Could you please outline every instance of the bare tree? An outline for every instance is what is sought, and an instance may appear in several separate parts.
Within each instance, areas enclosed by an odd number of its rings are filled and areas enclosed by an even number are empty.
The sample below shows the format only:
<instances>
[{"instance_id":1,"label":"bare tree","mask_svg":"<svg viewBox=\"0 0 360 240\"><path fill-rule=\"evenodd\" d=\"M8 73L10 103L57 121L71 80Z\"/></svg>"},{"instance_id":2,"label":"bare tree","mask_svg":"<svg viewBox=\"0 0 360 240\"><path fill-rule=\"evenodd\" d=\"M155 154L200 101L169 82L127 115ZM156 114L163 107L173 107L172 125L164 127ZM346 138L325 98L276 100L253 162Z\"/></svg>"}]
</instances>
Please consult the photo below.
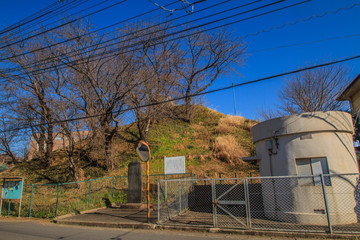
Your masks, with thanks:
<instances>
[{"instance_id":1,"label":"bare tree","mask_svg":"<svg viewBox=\"0 0 360 240\"><path fill-rule=\"evenodd\" d=\"M93 135L92 140L92 145L97 152L103 152L96 157L101 158L101 154L106 164L101 164L107 169L113 169L115 166L114 155L112 151L113 140L117 133L119 124L122 120L123 113L122 111L126 105L127 94L138 83L132 81L130 74L135 66L131 64L132 59L130 54L119 54L110 58L101 58L113 50L117 46L102 48L100 43L106 37L94 34L84 34L92 31L93 27L90 22L83 21L68 25L58 33L60 38L69 39L74 39L60 49L55 49L54 54L62 64L66 65L71 77L68 78L67 83L68 87L71 91L59 93L61 97L67 100L85 116L89 116L87 123ZM76 52L70 55L69 52Z\"/></svg>"},{"instance_id":2,"label":"bare tree","mask_svg":"<svg viewBox=\"0 0 360 240\"><path fill-rule=\"evenodd\" d=\"M19 131L11 131L16 125L16 121L12 121L3 116L1 116L0 121L0 154L3 156L7 156L11 160L7 162L9 163L13 163L14 164L20 161L14 149L14 146L16 143L19 144Z\"/></svg>"},{"instance_id":3,"label":"bare tree","mask_svg":"<svg viewBox=\"0 0 360 240\"><path fill-rule=\"evenodd\" d=\"M278 94L280 101L279 109L284 114L295 114L305 112L342 110L347 110L348 107L346 103L337 101L336 98L342 91L349 81L347 74L348 72L344 65L332 65L325 67L300 72L285 80L285 84Z\"/></svg>"},{"instance_id":4,"label":"bare tree","mask_svg":"<svg viewBox=\"0 0 360 240\"><path fill-rule=\"evenodd\" d=\"M177 72L180 76L179 87L185 96L185 121L191 121L191 110L192 96L205 90L221 75L226 73L230 70L232 65L239 65L244 60L244 56L245 45L242 40L234 37L225 29L220 29L222 30L211 32L202 32L188 36L181 47L182 51L180 59L182 59L182 63L177 65Z\"/></svg>"},{"instance_id":5,"label":"bare tree","mask_svg":"<svg viewBox=\"0 0 360 240\"><path fill-rule=\"evenodd\" d=\"M175 86L179 83L176 75L175 66L180 63L179 45L179 41L167 41L166 35L169 34L168 24L153 24L157 27L149 27L148 24L137 24L132 26L128 26L125 32L129 39L127 45L140 43L142 45L133 52L134 64L137 66L132 74L134 82L138 82L138 85L130 91L129 96L130 101L129 105L133 107L133 112L136 119L134 121L138 129L140 139L147 141L148 132L152 122L167 117L171 114L173 104L156 104L172 98L175 94Z\"/></svg>"},{"instance_id":6,"label":"bare tree","mask_svg":"<svg viewBox=\"0 0 360 240\"><path fill-rule=\"evenodd\" d=\"M42 48L46 46L46 34L41 38L36 38L17 44L15 44L3 49L0 55L9 59L2 63L6 66L10 66L15 70L9 71L0 71L0 78L5 79L2 83L3 90L3 104L2 105L13 119L17 119L19 125L29 126L32 131L32 134L37 143L39 152L39 156L43 161L46 166L50 166L52 161L53 143L53 132L54 128L51 107L48 96L49 96L48 84L51 80L51 73L47 72L41 72L40 69L48 66L49 62L47 59L50 52L44 49L43 51L31 52L32 50ZM38 61L42 61L42 64L33 64Z\"/></svg>"}]
</instances>

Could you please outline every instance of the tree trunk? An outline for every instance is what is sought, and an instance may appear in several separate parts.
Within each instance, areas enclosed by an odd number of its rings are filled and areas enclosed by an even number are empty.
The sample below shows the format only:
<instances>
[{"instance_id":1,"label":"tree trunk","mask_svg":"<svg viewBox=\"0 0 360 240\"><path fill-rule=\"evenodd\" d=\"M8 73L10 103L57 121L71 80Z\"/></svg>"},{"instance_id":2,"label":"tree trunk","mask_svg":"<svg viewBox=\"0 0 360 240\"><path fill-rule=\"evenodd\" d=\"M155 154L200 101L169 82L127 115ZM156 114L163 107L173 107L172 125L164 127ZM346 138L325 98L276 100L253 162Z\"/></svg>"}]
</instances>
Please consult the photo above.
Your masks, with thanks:
<instances>
[{"instance_id":1,"label":"tree trunk","mask_svg":"<svg viewBox=\"0 0 360 240\"><path fill-rule=\"evenodd\" d=\"M114 160L112 154L112 141L115 134L117 130L117 128L115 128L112 130L111 130L108 128L106 128L105 131L104 141L104 145L106 164L106 169L109 170L113 170L115 167Z\"/></svg>"},{"instance_id":2,"label":"tree trunk","mask_svg":"<svg viewBox=\"0 0 360 240\"><path fill-rule=\"evenodd\" d=\"M52 119L50 115L48 115L47 118L49 123L48 126L48 132L46 142L46 146L45 159L48 167L50 167L52 163L52 161L53 143L54 142L53 139L54 139L53 134L53 128Z\"/></svg>"},{"instance_id":3,"label":"tree trunk","mask_svg":"<svg viewBox=\"0 0 360 240\"><path fill-rule=\"evenodd\" d=\"M191 102L191 98L189 97L188 96L185 100L185 118L184 120L190 123L191 123L192 119L192 115Z\"/></svg>"},{"instance_id":4,"label":"tree trunk","mask_svg":"<svg viewBox=\"0 0 360 240\"><path fill-rule=\"evenodd\" d=\"M148 134L151 122L151 121L149 118L144 125L144 121L141 121L137 120L137 125L140 137L140 139L146 142L147 142L148 138Z\"/></svg>"}]
</instances>

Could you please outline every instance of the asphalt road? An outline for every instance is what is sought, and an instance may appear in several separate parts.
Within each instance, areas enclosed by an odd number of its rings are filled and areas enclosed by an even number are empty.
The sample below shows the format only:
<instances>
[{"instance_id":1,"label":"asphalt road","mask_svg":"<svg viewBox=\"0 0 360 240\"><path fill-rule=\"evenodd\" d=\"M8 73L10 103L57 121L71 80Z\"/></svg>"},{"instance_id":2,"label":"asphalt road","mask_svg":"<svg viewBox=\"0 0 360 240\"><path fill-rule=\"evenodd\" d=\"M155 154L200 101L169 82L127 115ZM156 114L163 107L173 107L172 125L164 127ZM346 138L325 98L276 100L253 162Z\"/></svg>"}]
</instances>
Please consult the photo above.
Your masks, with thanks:
<instances>
[{"instance_id":1,"label":"asphalt road","mask_svg":"<svg viewBox=\"0 0 360 240\"><path fill-rule=\"evenodd\" d=\"M237 239L258 240L263 239L267 240L272 239L281 239L278 237L251 236L237 235L193 232L183 231L147 230L120 229L100 228L96 228L60 225L44 222L25 221L17 220L0 219L0 240L59 240L63 239L68 240L145 240L149 239L164 240L204 240ZM281 238L289 240L291 238Z\"/></svg>"}]
</instances>

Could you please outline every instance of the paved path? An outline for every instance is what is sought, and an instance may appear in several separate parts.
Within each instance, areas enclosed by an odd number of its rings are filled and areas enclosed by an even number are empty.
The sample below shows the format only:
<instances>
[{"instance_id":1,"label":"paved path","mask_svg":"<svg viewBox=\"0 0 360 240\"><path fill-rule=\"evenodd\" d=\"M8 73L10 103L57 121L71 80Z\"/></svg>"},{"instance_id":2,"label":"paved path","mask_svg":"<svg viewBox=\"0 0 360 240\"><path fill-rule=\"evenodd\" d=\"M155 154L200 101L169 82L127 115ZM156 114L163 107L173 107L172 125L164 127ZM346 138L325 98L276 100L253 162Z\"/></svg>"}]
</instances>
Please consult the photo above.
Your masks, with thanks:
<instances>
[{"instance_id":1,"label":"paved path","mask_svg":"<svg viewBox=\"0 0 360 240\"><path fill-rule=\"evenodd\" d=\"M32 221L13 218L6 219L8 218L0 217L0 240L58 240L62 239L67 240L144 240L152 239L161 240L220 240L229 239L252 240L264 240L277 239L290 240L296 238L284 238L260 236L254 236L227 234L221 234L201 232L185 231L174 231L164 230L160 231L148 230L125 229L94 228L78 226L69 226L61 225L45 222Z\"/></svg>"},{"instance_id":2,"label":"paved path","mask_svg":"<svg viewBox=\"0 0 360 240\"><path fill-rule=\"evenodd\" d=\"M327 234L297 233L274 231L239 230L233 229L215 229L211 227L183 226L176 224L172 226L170 225L156 225L157 217L157 211L151 211L151 223L146 223L146 218L147 214L146 210L114 208L104 208L95 210L88 211L76 216L72 215L60 217L57 222L62 224L75 225L118 228L143 229L151 229L151 233L157 233L170 230L177 230L181 232L189 232L200 231L204 234L211 234L207 236L214 236L218 233L220 233L227 237L232 236L237 236L238 239L300 239L306 237L315 239L331 237ZM344 239L344 236L336 235L331 235L332 239ZM345 239L351 238L353 236L347 235Z\"/></svg>"},{"instance_id":3,"label":"paved path","mask_svg":"<svg viewBox=\"0 0 360 240\"><path fill-rule=\"evenodd\" d=\"M63 221L72 222L86 222L90 223L95 222L110 223L133 224L142 224L147 223L147 210L133 209L111 208L104 208L92 211L88 211L83 214L65 217L60 218L59 222L65 222ZM157 211L151 211L150 219L150 223L156 223L157 219Z\"/></svg>"}]
</instances>

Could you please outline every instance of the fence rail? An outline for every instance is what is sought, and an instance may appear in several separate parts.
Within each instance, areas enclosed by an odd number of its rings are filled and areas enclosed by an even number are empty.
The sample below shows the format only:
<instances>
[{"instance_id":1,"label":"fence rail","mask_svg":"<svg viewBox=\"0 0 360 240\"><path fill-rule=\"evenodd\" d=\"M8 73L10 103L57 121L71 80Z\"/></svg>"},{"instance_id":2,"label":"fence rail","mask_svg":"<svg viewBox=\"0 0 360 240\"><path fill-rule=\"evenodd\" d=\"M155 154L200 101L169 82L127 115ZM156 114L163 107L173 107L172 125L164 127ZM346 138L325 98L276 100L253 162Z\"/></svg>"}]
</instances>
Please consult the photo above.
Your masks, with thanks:
<instances>
[{"instance_id":1,"label":"fence rail","mask_svg":"<svg viewBox=\"0 0 360 240\"><path fill-rule=\"evenodd\" d=\"M211 227L275 230L338 233L360 233L360 190L359 173L354 174L325 174L305 176L267 177L250 177L242 179L194 179L160 180L158 184L158 224L193 225Z\"/></svg>"},{"instance_id":2,"label":"fence rail","mask_svg":"<svg viewBox=\"0 0 360 240\"><path fill-rule=\"evenodd\" d=\"M52 218L70 213L77 213L84 210L101 207L113 203L126 203L127 199L127 176L114 176L108 177L74 182L47 184L25 184L24 186L21 207L21 217ZM150 175L150 180L151 192L150 196L151 202L157 202L157 184L158 180L165 179L181 178L193 176L192 172L183 174L167 174L169 175L160 174ZM11 201L4 199L2 209L2 216L17 216L19 201L11 200ZM145 192L146 176L143 176L143 202L146 203ZM2 192L2 186L0 186L0 192Z\"/></svg>"}]
</instances>

